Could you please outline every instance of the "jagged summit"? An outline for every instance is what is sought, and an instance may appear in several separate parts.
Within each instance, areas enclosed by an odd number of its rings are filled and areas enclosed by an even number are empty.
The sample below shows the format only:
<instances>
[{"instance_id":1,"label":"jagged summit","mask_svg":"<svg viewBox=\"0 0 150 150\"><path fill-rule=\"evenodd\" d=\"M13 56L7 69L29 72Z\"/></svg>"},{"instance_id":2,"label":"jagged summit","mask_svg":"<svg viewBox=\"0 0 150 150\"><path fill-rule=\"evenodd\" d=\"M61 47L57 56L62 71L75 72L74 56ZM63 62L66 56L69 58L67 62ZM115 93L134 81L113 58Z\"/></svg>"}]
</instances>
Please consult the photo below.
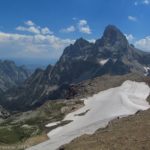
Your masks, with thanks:
<instances>
[{"instance_id":1,"label":"jagged summit","mask_svg":"<svg viewBox=\"0 0 150 150\"><path fill-rule=\"evenodd\" d=\"M69 45L71 46L66 47L62 55L62 57L69 56L73 58L74 57L80 56L84 54L85 54L87 47L90 47L91 45L91 43L83 38L82 37L78 39L77 39L74 44Z\"/></svg>"},{"instance_id":2,"label":"jagged summit","mask_svg":"<svg viewBox=\"0 0 150 150\"><path fill-rule=\"evenodd\" d=\"M82 46L87 45L85 44L89 44L89 42L83 38L82 37L78 39L77 39L74 44L74 45L78 45L78 44Z\"/></svg>"},{"instance_id":3,"label":"jagged summit","mask_svg":"<svg viewBox=\"0 0 150 150\"><path fill-rule=\"evenodd\" d=\"M116 26L112 25L108 25L105 29L103 35L101 39L97 40L97 41L96 43L100 46L112 46L114 45L119 46L124 49L125 47L126 49L128 45L129 45L127 40L125 36Z\"/></svg>"},{"instance_id":4,"label":"jagged summit","mask_svg":"<svg viewBox=\"0 0 150 150\"><path fill-rule=\"evenodd\" d=\"M108 38L110 40L115 40L113 41L118 40L124 38L122 39L127 40L125 36L119 29L120 28L115 27L117 26L112 25L108 25L105 29L103 34L103 38Z\"/></svg>"},{"instance_id":5,"label":"jagged summit","mask_svg":"<svg viewBox=\"0 0 150 150\"><path fill-rule=\"evenodd\" d=\"M124 36L124 34L120 31L119 27L118 29L115 25L110 25L106 26L106 27L104 31L104 36L108 36L110 34L120 34L120 36Z\"/></svg>"}]
</instances>

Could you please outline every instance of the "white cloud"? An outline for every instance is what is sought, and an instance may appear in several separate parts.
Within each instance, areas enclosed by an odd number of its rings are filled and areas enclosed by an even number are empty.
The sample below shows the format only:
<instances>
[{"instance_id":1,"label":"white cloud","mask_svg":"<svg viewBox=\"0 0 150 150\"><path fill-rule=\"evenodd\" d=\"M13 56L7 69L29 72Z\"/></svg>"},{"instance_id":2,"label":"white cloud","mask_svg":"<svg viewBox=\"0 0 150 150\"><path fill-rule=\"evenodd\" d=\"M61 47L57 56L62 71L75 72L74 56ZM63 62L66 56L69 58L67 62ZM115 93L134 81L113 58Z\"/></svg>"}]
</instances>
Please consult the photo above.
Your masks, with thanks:
<instances>
[{"instance_id":1,"label":"white cloud","mask_svg":"<svg viewBox=\"0 0 150 150\"><path fill-rule=\"evenodd\" d=\"M85 20L79 20L79 25L82 26L83 26L87 25L87 21Z\"/></svg>"},{"instance_id":2,"label":"white cloud","mask_svg":"<svg viewBox=\"0 0 150 150\"><path fill-rule=\"evenodd\" d=\"M79 30L81 33L90 34L92 33L90 28L86 20L82 19L84 20L79 20L78 26L79 28Z\"/></svg>"},{"instance_id":3,"label":"white cloud","mask_svg":"<svg viewBox=\"0 0 150 150\"><path fill-rule=\"evenodd\" d=\"M144 5L149 5L150 4L150 0L137 0L139 1L135 1L134 4L136 6L143 4Z\"/></svg>"},{"instance_id":4,"label":"white cloud","mask_svg":"<svg viewBox=\"0 0 150 150\"><path fill-rule=\"evenodd\" d=\"M5 57L26 58L43 58L56 59L60 56L62 52L65 47L72 43L74 43L74 40L69 39L65 39L55 36L51 30L47 27L42 28L28 21L29 22L25 24L29 26L20 26L15 29L18 31L23 31L23 34L14 33L10 33L0 32L0 55L1 57ZM33 34L25 34L25 31L31 33Z\"/></svg>"},{"instance_id":5,"label":"white cloud","mask_svg":"<svg viewBox=\"0 0 150 150\"><path fill-rule=\"evenodd\" d=\"M19 26L15 29L19 31L29 32L35 34L42 34L46 35L49 34L53 34L53 32L47 27L41 28L43 27L38 26L30 20L28 21L26 21L25 24L26 25L28 26Z\"/></svg>"},{"instance_id":6,"label":"white cloud","mask_svg":"<svg viewBox=\"0 0 150 150\"><path fill-rule=\"evenodd\" d=\"M89 39L88 41L91 43L95 43L97 41L94 39Z\"/></svg>"},{"instance_id":7,"label":"white cloud","mask_svg":"<svg viewBox=\"0 0 150 150\"><path fill-rule=\"evenodd\" d=\"M146 51L150 51L150 36L148 36L135 42L134 44L136 47Z\"/></svg>"},{"instance_id":8,"label":"white cloud","mask_svg":"<svg viewBox=\"0 0 150 150\"><path fill-rule=\"evenodd\" d=\"M61 30L61 32L67 32L65 33L75 32L75 30L76 30L74 26L73 25L71 26Z\"/></svg>"},{"instance_id":9,"label":"white cloud","mask_svg":"<svg viewBox=\"0 0 150 150\"><path fill-rule=\"evenodd\" d=\"M131 34L124 34L129 42L133 44L135 47L145 51L149 51L150 53L150 36L147 36L141 39L137 39L136 37Z\"/></svg>"},{"instance_id":10,"label":"white cloud","mask_svg":"<svg viewBox=\"0 0 150 150\"><path fill-rule=\"evenodd\" d=\"M36 24L34 23L30 20L29 20L24 23L29 26L34 26Z\"/></svg>"},{"instance_id":11,"label":"white cloud","mask_svg":"<svg viewBox=\"0 0 150 150\"><path fill-rule=\"evenodd\" d=\"M132 34L125 34L125 35L127 39L130 43L134 42L135 38Z\"/></svg>"},{"instance_id":12,"label":"white cloud","mask_svg":"<svg viewBox=\"0 0 150 150\"><path fill-rule=\"evenodd\" d=\"M135 21L133 22L137 21L137 18L133 16L128 16L128 19L131 21Z\"/></svg>"},{"instance_id":13,"label":"white cloud","mask_svg":"<svg viewBox=\"0 0 150 150\"><path fill-rule=\"evenodd\" d=\"M41 29L41 33L45 35L46 34L53 34L53 32L47 27Z\"/></svg>"},{"instance_id":14,"label":"white cloud","mask_svg":"<svg viewBox=\"0 0 150 150\"><path fill-rule=\"evenodd\" d=\"M31 33L38 34L40 33L40 30L37 28L33 26L27 27L19 26L15 29L19 31L26 31Z\"/></svg>"},{"instance_id":15,"label":"white cloud","mask_svg":"<svg viewBox=\"0 0 150 150\"><path fill-rule=\"evenodd\" d=\"M80 32L87 34L91 34L91 28L90 30L89 26L84 26L86 27L80 27Z\"/></svg>"},{"instance_id":16,"label":"white cloud","mask_svg":"<svg viewBox=\"0 0 150 150\"><path fill-rule=\"evenodd\" d=\"M143 4L148 5L150 4L150 0L143 0Z\"/></svg>"},{"instance_id":17,"label":"white cloud","mask_svg":"<svg viewBox=\"0 0 150 150\"><path fill-rule=\"evenodd\" d=\"M125 34L126 37L128 41L134 45L136 45L134 46L140 49L145 51L149 51L150 53L150 36L148 36L138 40L131 34Z\"/></svg>"},{"instance_id":18,"label":"white cloud","mask_svg":"<svg viewBox=\"0 0 150 150\"><path fill-rule=\"evenodd\" d=\"M78 31L85 34L91 34L92 32L88 24L87 20L83 19L82 20L78 20L78 22L74 25L72 25L66 28L59 30L62 32L68 33ZM77 18L73 18L73 20L77 20Z\"/></svg>"}]
</instances>

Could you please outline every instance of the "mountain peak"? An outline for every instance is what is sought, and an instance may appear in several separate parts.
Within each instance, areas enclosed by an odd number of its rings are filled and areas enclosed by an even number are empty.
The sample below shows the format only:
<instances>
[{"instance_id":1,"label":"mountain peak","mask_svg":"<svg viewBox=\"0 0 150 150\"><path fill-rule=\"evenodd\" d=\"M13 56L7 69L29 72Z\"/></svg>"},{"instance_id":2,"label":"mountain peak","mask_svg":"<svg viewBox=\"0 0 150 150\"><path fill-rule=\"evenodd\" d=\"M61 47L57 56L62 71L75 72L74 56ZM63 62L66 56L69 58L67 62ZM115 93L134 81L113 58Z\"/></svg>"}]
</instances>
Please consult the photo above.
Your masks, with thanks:
<instances>
[{"instance_id":1,"label":"mountain peak","mask_svg":"<svg viewBox=\"0 0 150 150\"><path fill-rule=\"evenodd\" d=\"M120 47L124 46L122 47L127 47L128 43L128 42L125 36L116 26L112 25L108 25L105 29L101 40L101 44L104 45L108 45L112 46L113 45L117 45L115 44L122 46Z\"/></svg>"},{"instance_id":2,"label":"mountain peak","mask_svg":"<svg viewBox=\"0 0 150 150\"><path fill-rule=\"evenodd\" d=\"M109 26L108 24L105 28L105 30L115 30L116 32L120 31L119 28L118 28L114 25L109 24Z\"/></svg>"},{"instance_id":3,"label":"mountain peak","mask_svg":"<svg viewBox=\"0 0 150 150\"><path fill-rule=\"evenodd\" d=\"M124 35L116 26L112 25L107 25L109 26L105 26L107 27L105 28L103 36L105 37L114 38L115 36L119 36L126 37Z\"/></svg>"},{"instance_id":4,"label":"mountain peak","mask_svg":"<svg viewBox=\"0 0 150 150\"><path fill-rule=\"evenodd\" d=\"M81 37L82 38L77 39L74 45L79 45L84 47L85 45L89 44L89 42L83 38Z\"/></svg>"},{"instance_id":5,"label":"mountain peak","mask_svg":"<svg viewBox=\"0 0 150 150\"><path fill-rule=\"evenodd\" d=\"M80 55L80 53L81 49L85 47L90 44L88 41L82 38L80 38L76 40L74 44L72 44L64 49L64 51L62 56L66 55L73 56Z\"/></svg>"}]
</instances>

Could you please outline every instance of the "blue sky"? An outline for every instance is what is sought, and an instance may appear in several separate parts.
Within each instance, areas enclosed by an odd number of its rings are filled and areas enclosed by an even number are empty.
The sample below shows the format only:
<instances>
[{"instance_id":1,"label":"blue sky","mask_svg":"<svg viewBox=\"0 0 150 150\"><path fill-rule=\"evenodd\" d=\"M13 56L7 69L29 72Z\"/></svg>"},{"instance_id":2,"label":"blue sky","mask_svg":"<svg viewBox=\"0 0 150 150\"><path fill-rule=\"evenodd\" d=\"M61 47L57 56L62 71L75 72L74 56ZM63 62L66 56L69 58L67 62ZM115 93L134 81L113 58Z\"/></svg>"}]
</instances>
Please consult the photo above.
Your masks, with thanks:
<instances>
[{"instance_id":1,"label":"blue sky","mask_svg":"<svg viewBox=\"0 0 150 150\"><path fill-rule=\"evenodd\" d=\"M78 38L83 37L89 41L93 41L101 37L105 27L109 24L115 25L121 29L123 33L127 36L128 40L132 43L137 47L142 49L146 51L150 51L150 18L149 20L150 12L150 0L82 0L12 0L1 0L0 3L0 59L10 59L27 64L32 63L44 64L53 63L57 60L62 53L64 48L71 43L72 43Z\"/></svg>"}]
</instances>

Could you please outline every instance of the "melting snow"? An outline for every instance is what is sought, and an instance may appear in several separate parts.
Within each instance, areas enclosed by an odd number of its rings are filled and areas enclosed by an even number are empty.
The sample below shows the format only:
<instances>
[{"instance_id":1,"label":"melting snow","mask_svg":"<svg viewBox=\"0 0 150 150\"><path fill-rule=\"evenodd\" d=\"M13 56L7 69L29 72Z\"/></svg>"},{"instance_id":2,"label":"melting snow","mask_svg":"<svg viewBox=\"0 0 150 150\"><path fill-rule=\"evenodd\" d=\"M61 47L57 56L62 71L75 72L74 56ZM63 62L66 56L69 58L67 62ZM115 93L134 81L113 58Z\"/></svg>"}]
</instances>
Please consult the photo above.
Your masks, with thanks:
<instances>
[{"instance_id":1,"label":"melting snow","mask_svg":"<svg viewBox=\"0 0 150 150\"><path fill-rule=\"evenodd\" d=\"M47 141L36 146L30 148L27 150L54 150L61 146L62 145L68 143L75 138L80 136L84 134L90 134L94 133L97 129L104 127L108 124L109 121L119 116L125 116L130 115L135 113L139 110L145 110L149 108L150 108L150 106L146 100L146 99L149 95L150 91L150 88L145 83L141 82L140 83L131 81L125 81L120 87L112 88L98 93L86 99L84 99L85 105L85 106L78 110L67 115L64 120L73 120L72 122L64 126L60 127L57 128L51 131L48 135L50 139ZM86 111L87 110L89 110L85 115L81 116L77 116L76 114L80 114Z\"/></svg>"}]
</instances>

